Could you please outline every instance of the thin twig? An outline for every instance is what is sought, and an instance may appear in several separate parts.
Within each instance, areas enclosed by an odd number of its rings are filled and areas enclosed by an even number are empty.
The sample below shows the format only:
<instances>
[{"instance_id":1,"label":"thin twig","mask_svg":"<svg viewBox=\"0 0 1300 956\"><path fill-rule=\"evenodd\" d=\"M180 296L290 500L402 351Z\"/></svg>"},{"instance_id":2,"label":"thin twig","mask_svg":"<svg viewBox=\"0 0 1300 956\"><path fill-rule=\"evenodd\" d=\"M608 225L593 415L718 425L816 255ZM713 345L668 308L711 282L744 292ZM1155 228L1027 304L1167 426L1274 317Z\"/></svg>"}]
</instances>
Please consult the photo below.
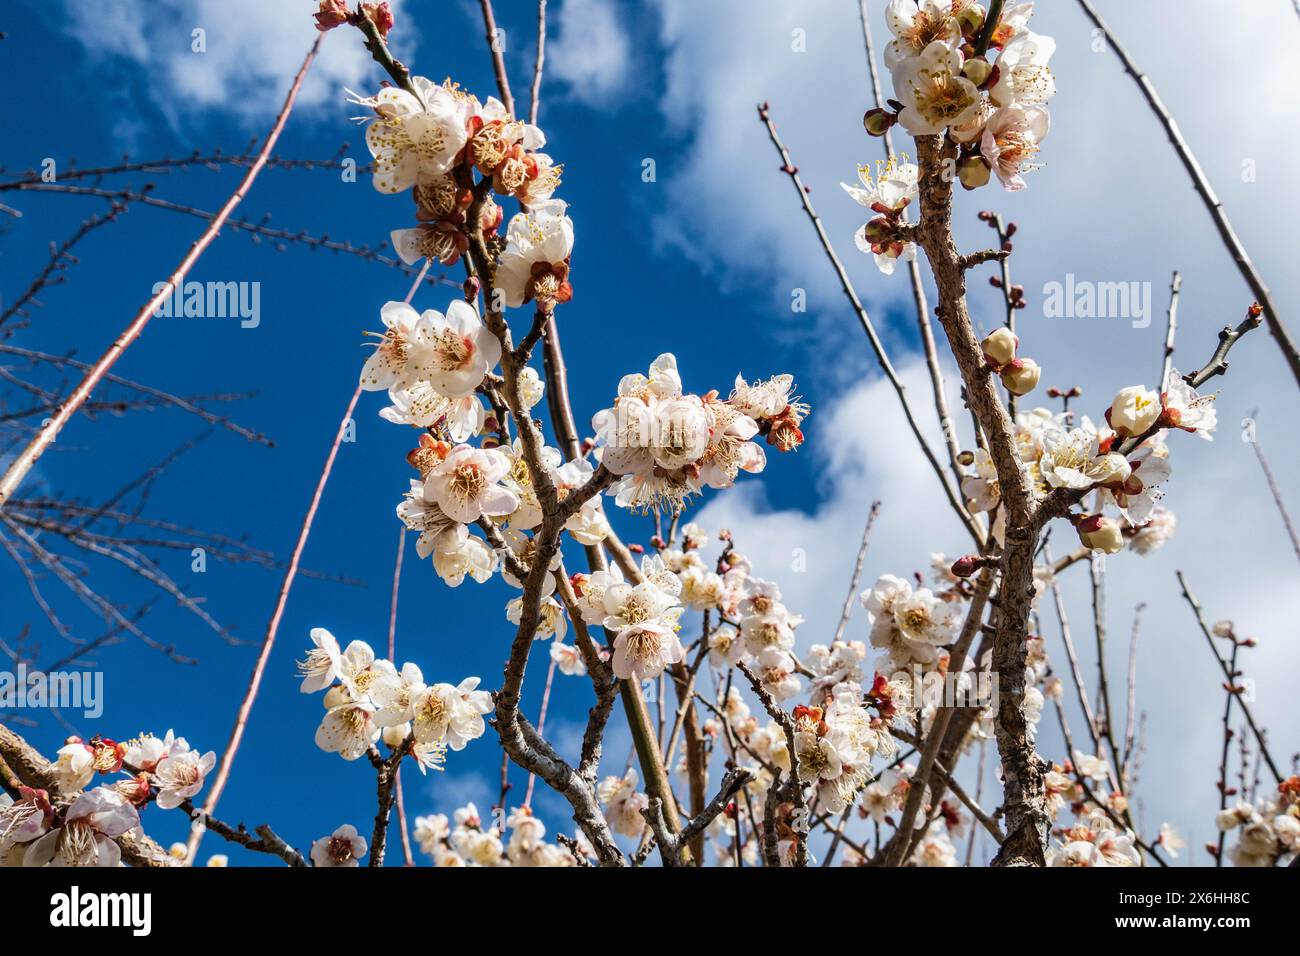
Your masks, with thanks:
<instances>
[{"instance_id":1,"label":"thin twig","mask_svg":"<svg viewBox=\"0 0 1300 956\"><path fill-rule=\"evenodd\" d=\"M972 516L968 513L921 430L906 394L906 389L893 366L876 331L874 326L808 197L808 193L786 148L779 136L766 104L758 106L758 115L783 163L781 170L789 176L798 193L805 213L811 221L826 255L837 275L843 290L867 336L878 363L895 391L913 435L943 488L950 505L978 546L983 544L983 532Z\"/></svg>"},{"instance_id":2,"label":"thin twig","mask_svg":"<svg viewBox=\"0 0 1300 956\"><path fill-rule=\"evenodd\" d=\"M1265 478L1271 495L1277 507L1285 529L1298 559L1300 559L1300 539L1269 464L1262 450L1256 428L1250 435L1250 443ZM1251 413L1250 418L1256 421L1258 413L1257 409Z\"/></svg>"},{"instance_id":3,"label":"thin twig","mask_svg":"<svg viewBox=\"0 0 1300 956\"><path fill-rule=\"evenodd\" d=\"M252 186L286 124L303 82L323 39L324 34L318 36L297 73L275 122L257 158L238 186L171 275L86 375L67 400L20 454L10 464L0 481L0 509L11 498L21 482L68 421L85 402L116 361L143 332L159 304L169 297L217 235L221 227Z\"/></svg>"},{"instance_id":4,"label":"thin twig","mask_svg":"<svg viewBox=\"0 0 1300 956\"><path fill-rule=\"evenodd\" d=\"M1181 571L1176 571L1176 576L1182 590L1183 597L1191 608L1196 618L1198 626L1205 638L1226 680L1230 683L1235 683L1235 677L1229 664L1222 658L1214 644L1214 638L1205 621L1202 607L1190 590ZM1277 783L1281 783L1284 778L1268 750L1266 739L1257 724L1247 703L1239 695L1238 704L1261 749L1261 753Z\"/></svg>"},{"instance_id":5,"label":"thin twig","mask_svg":"<svg viewBox=\"0 0 1300 956\"><path fill-rule=\"evenodd\" d=\"M230 769L243 737L248 718L260 688L262 679L298 569L325 488L330 478L339 449L363 389L359 382L341 419L312 496L278 594L277 601L270 620L244 696L238 709L234 726L209 790L204 812L210 815L214 812L230 773ZM193 861L202 833L194 833L188 843L188 859ZM409 291L406 301L410 301L422 281L429 264L427 259L424 267Z\"/></svg>"},{"instance_id":6,"label":"thin twig","mask_svg":"<svg viewBox=\"0 0 1300 956\"><path fill-rule=\"evenodd\" d=\"M1181 275L1179 271L1175 270L1172 275L1170 290L1170 299L1167 314L1167 327L1163 350L1162 370L1159 382L1159 391L1163 392L1167 387L1172 365L1172 357L1175 350L1175 341L1177 325L1177 312L1181 282Z\"/></svg>"},{"instance_id":7,"label":"thin twig","mask_svg":"<svg viewBox=\"0 0 1300 956\"><path fill-rule=\"evenodd\" d=\"M1271 295L1227 217L1222 204L1172 116L1162 101L1150 79L1138 69L1126 50L1087 0L1079 0L1080 7L1105 38L1118 57L1125 71L1134 79L1148 104L1162 126L1212 219L1226 248L1255 297L1262 307L1270 329L1296 381L1300 386L1300 350L1276 310Z\"/></svg>"},{"instance_id":8,"label":"thin twig","mask_svg":"<svg viewBox=\"0 0 1300 956\"><path fill-rule=\"evenodd\" d=\"M538 25L537 48L534 73L531 89L531 99L529 115L529 124L535 126L537 122L540 100L540 92L545 54L546 30L546 0L538 0Z\"/></svg>"},{"instance_id":9,"label":"thin twig","mask_svg":"<svg viewBox=\"0 0 1300 956\"><path fill-rule=\"evenodd\" d=\"M833 642L839 642L842 638L851 615L857 594L857 590L864 564L873 525L878 513L880 505L880 501L874 501L871 506L864 531L841 616L834 635Z\"/></svg>"},{"instance_id":10,"label":"thin twig","mask_svg":"<svg viewBox=\"0 0 1300 956\"><path fill-rule=\"evenodd\" d=\"M395 641L398 602L407 528L399 523L398 539L391 592L390 611L388 629L387 654L389 661L396 662ZM415 866L405 808L400 765L394 769L394 788L400 835L405 866Z\"/></svg>"},{"instance_id":11,"label":"thin twig","mask_svg":"<svg viewBox=\"0 0 1300 956\"><path fill-rule=\"evenodd\" d=\"M498 32L491 0L480 0L488 48L492 56L494 73L503 104L507 113L514 115L514 102L510 87L503 55L504 44L498 42Z\"/></svg>"}]
</instances>

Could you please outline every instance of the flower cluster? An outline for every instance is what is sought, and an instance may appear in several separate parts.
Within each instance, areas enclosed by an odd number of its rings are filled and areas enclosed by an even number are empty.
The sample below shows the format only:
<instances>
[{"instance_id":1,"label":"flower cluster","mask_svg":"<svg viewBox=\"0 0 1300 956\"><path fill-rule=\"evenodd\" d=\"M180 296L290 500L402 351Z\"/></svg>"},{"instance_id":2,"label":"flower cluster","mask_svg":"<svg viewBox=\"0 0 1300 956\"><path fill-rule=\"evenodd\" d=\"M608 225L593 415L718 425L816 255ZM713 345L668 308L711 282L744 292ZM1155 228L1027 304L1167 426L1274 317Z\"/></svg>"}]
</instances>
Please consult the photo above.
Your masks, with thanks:
<instances>
[{"instance_id":1,"label":"flower cluster","mask_svg":"<svg viewBox=\"0 0 1300 956\"><path fill-rule=\"evenodd\" d=\"M443 813L417 817L414 822L414 837L420 849L439 867L576 867L579 857L584 861L596 856L580 831L570 843L572 850L545 841L546 827L527 806L518 807L491 826L486 826L476 806L471 802L456 810L451 821Z\"/></svg>"},{"instance_id":2,"label":"flower cluster","mask_svg":"<svg viewBox=\"0 0 1300 956\"><path fill-rule=\"evenodd\" d=\"M636 373L622 377L613 406L597 413L592 421L600 464L620 478L609 492L622 507L678 513L688 498L707 488L730 488L741 471L759 473L767 460L761 445L751 439L761 435L780 451L793 451L804 441L800 427L810 408L793 395L793 377L785 375L751 385L739 376L729 399L720 399L716 390L700 395L685 393L674 355L662 354L651 365L647 375Z\"/></svg>"},{"instance_id":3,"label":"flower cluster","mask_svg":"<svg viewBox=\"0 0 1300 956\"><path fill-rule=\"evenodd\" d=\"M620 679L650 680L659 677L667 666L681 662L684 652L678 636L678 621L685 609L680 603L681 581L665 567L662 558L646 555L641 562L641 583L629 584L616 564L607 571L574 575L572 582L579 612L585 624L602 626L611 638L613 671Z\"/></svg>"},{"instance_id":4,"label":"flower cluster","mask_svg":"<svg viewBox=\"0 0 1300 956\"><path fill-rule=\"evenodd\" d=\"M1254 804L1239 802L1219 813L1215 821L1220 832L1233 834L1236 841L1228 851L1228 858L1235 866L1250 867L1288 865L1300 851L1300 777L1292 776L1281 783L1273 794L1261 798Z\"/></svg>"},{"instance_id":5,"label":"flower cluster","mask_svg":"<svg viewBox=\"0 0 1300 956\"><path fill-rule=\"evenodd\" d=\"M1069 416L1040 408L1016 414L1015 430L1020 462L1039 497L1060 489L1093 496L1089 513L1070 515L1083 544L1092 549L1115 554L1128 543L1141 555L1160 547L1175 532L1176 516L1158 504L1163 497L1162 485L1172 476L1166 436L1170 428L1189 432L1210 441L1217 422L1213 396L1202 396L1174 369L1163 393L1135 385L1119 390L1099 425L1084 415L1077 426L1071 424ZM980 448L969 457L974 471L963 480L962 491L972 512L997 512L1002 499L999 481L990 456ZM996 519L992 528L997 539L1002 539L1002 524ZM986 338L986 355L991 346Z\"/></svg>"},{"instance_id":6,"label":"flower cluster","mask_svg":"<svg viewBox=\"0 0 1300 956\"><path fill-rule=\"evenodd\" d=\"M483 716L494 709L490 693L478 690L479 677L470 677L455 685L444 683L426 684L419 666L405 662L399 670L391 661L376 658L371 645L357 639L341 651L337 639L324 627L311 630L312 649L299 665L302 693L324 692L326 713L316 733L315 742L324 751L337 753L346 760L355 760L372 749L381 738L392 749L414 758L421 772L442 768L447 748L457 752L486 731Z\"/></svg>"},{"instance_id":7,"label":"flower cluster","mask_svg":"<svg viewBox=\"0 0 1300 956\"><path fill-rule=\"evenodd\" d=\"M124 743L97 736L88 740L71 736L59 750L51 771L58 790L66 799L55 806L46 790L20 787L19 799L0 805L0 865L27 866L118 866L122 858L117 839L140 827L140 811L152 802L162 809L182 807L202 790L207 776L215 764L215 754L210 751L201 755L170 730L162 739L146 733ZM124 774L111 782L85 789L96 777Z\"/></svg>"},{"instance_id":8,"label":"flower cluster","mask_svg":"<svg viewBox=\"0 0 1300 956\"><path fill-rule=\"evenodd\" d=\"M1035 4L1021 3L1004 10L996 22L989 22L984 8L972 0L890 0L886 17L893 39L885 49L885 61L892 74L896 100L890 101L891 109L873 109L864 116L864 125L872 135L881 135L897 122L915 137L946 133L959 148L955 172L966 189L984 186L994 174L1009 191L1025 188L1022 174L1037 167L1034 159L1049 130L1050 118L1045 105L1055 93L1055 82L1048 63L1055 50L1054 39L1033 32L1028 26Z\"/></svg>"}]
</instances>

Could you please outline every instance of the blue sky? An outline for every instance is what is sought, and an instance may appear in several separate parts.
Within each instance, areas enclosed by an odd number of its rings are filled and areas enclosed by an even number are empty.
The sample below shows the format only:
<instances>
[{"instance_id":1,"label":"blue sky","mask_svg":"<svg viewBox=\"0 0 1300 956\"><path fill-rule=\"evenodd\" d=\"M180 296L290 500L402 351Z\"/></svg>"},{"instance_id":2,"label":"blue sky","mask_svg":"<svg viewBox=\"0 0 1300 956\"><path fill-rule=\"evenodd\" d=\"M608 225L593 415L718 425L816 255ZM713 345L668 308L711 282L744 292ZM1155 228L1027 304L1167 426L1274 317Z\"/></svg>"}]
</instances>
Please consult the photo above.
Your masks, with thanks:
<instances>
[{"instance_id":1,"label":"blue sky","mask_svg":"<svg viewBox=\"0 0 1300 956\"><path fill-rule=\"evenodd\" d=\"M926 567L930 552L961 548L961 534L935 504L934 490L752 111L766 98L845 260L919 402L927 388L916 366L905 276L886 281L851 246L859 211L835 185L880 149L859 127L869 97L855 3L621 4L555 1L541 120L577 227L573 300L560 315L579 427L610 401L620 377L674 350L690 390L727 389L735 376L792 372L814 408L809 445L707 505L702 523L749 529L737 545L785 587L788 605L808 617L799 646L829 639L869 500L885 500L865 579ZM964 248L989 243L973 213L992 206L1022 222L1013 268L1037 305L1042 284L1065 277L1151 282L1155 320L1146 330L1046 319L1029 310L1020 333L1051 384L1081 384L1096 416L1117 388L1156 374L1169 270L1185 271L1179 361L1201 365L1221 324L1238 318L1249 297L1132 85L1071 4L1060 3L1035 20L1061 44L1047 165L1016 198L991 189L959 199ZM1167 819L1204 838L1211 823L1219 681L1173 585L1173 568L1184 567L1213 618L1231 616L1258 634L1259 711L1281 737L1288 728L1296 567L1236 421L1253 408L1284 493L1295 494L1297 428L1278 405L1294 393L1263 331L1241 346L1221 399L1221 441L1178 445L1168 503L1180 516L1179 537L1151 559L1120 555L1111 576L1112 675L1121 673L1133 604L1149 602L1140 684L1150 732L1143 797L1148 829ZM116 372L178 394L257 392L227 409L234 419L275 439L271 450L219 430L175 464L151 492L147 513L238 536L287 558L327 447L359 371L361 330L377 328L379 304L404 295L410 280L384 266L299 248L277 251L228 230L189 278L261 282L262 324L249 330L228 319L157 318ZM151 17L140 3L68 3L10 4L0 50L10 89L40 89L10 103L0 163L12 171L73 158L83 167L220 148L233 153L264 131L312 37L307 0L270 4L169 0ZM300 847L346 821L368 831L375 807L372 769L315 749L320 700L297 694L294 666L314 625L383 647L408 433L377 418L382 396L367 394L358 407L356 442L344 445L304 559L308 568L361 580L361 587L299 577L219 816L270 824ZM1197 18L1103 3L1103 13L1156 81L1202 159L1285 313L1300 295L1285 247L1270 241L1300 210L1285 170L1297 144L1286 93L1300 78L1289 56L1300 26L1281 0L1227 18L1214 41L1191 30ZM105 716L77 729L120 738L173 728L202 750L222 748L279 585L279 572L211 563L200 577L181 553L164 567L249 645L230 648L194 617L162 600L143 626L201 664L178 666L129 639L96 657L106 676ZM78 246L79 262L12 341L24 347L96 357L200 233L200 220L138 206ZM448 590L410 546L401 588L397 650L436 681L476 674L495 687L511 631L501 608L513 594L501 581ZM101 498L206 426L176 411L73 422L27 486ZM239 213L281 227L374 245L407 221L409 205L330 171L271 170L261 176ZM326 37L323 58L276 151L285 158L329 158L344 141L358 160L367 158L341 86L372 92L382 75L359 54L358 36L341 30ZM419 74L453 78L482 97L496 92L475 3L400 5L393 45ZM0 293L10 302L46 260L46 250L104 204L84 197L8 193L23 218L0 220ZM406 775L411 814L494 801L501 758L490 733L427 781ZM63 650L11 563L0 564L0 637L10 640L27 623L46 658ZM167 199L215 210L239 174L197 169L131 178ZM532 68L533 4L498 4L516 99L524 100ZM1247 106L1187 67L1250 50L1261 78ZM587 682L560 677L549 723L563 746L579 732L590 700ZM132 604L151 596L139 579L96 561L91 579L100 591ZM44 585L81 638L96 636L101 624L48 581ZM146 824L164 842L185 834L183 818L151 809ZM1089 609L1078 579L1066 584L1076 631L1087 631ZM547 658L535 654L524 707L536 713ZM67 732L44 715L30 738L50 752ZM619 730L608 744L606 772L622 772L628 739ZM538 789L547 826L570 830L562 805ZM975 289L976 317L991 329L998 302ZM423 289L415 304L442 309L454 290ZM620 520L625 540L646 540L647 522ZM1049 716L1040 750L1062 757ZM808 552L808 572L790 575L791 549ZM189 52L193 27L207 30L207 54ZM792 290L807 290L809 312L791 313ZM806 30L808 53L791 51L791 30ZM656 182L642 181L645 159L655 160ZM1048 648L1061 657L1050 613ZM1277 740L1282 760L1298 742Z\"/></svg>"}]
</instances>

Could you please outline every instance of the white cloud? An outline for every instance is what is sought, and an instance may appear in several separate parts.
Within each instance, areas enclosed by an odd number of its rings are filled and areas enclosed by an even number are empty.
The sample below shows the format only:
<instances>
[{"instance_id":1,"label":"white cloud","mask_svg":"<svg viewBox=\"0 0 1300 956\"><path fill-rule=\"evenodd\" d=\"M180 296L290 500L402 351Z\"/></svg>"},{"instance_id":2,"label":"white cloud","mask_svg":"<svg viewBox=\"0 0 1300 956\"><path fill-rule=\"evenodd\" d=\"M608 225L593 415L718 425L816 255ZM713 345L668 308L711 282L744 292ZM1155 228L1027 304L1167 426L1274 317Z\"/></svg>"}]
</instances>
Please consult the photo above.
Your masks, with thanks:
<instances>
[{"instance_id":1,"label":"white cloud","mask_svg":"<svg viewBox=\"0 0 1300 956\"><path fill-rule=\"evenodd\" d=\"M65 28L94 56L143 66L148 94L157 107L176 128L214 110L223 110L248 121L257 121L276 114L311 44L320 35L313 26L314 3L258 0L121 0L112 4L66 0ZM355 31L341 28L326 35L298 99L298 109L306 111L343 102L343 86L360 86L378 73ZM402 32L402 5L393 3L398 24L393 41L405 55L414 41L414 31ZM202 29L205 52L194 52L193 30Z\"/></svg>"},{"instance_id":2,"label":"white cloud","mask_svg":"<svg viewBox=\"0 0 1300 956\"><path fill-rule=\"evenodd\" d=\"M545 65L545 77L563 82L572 98L591 106L602 106L610 103L625 91L631 78L634 60L631 41L615 5L593 0L564 0L555 19L555 37L548 41Z\"/></svg>"}]
</instances>

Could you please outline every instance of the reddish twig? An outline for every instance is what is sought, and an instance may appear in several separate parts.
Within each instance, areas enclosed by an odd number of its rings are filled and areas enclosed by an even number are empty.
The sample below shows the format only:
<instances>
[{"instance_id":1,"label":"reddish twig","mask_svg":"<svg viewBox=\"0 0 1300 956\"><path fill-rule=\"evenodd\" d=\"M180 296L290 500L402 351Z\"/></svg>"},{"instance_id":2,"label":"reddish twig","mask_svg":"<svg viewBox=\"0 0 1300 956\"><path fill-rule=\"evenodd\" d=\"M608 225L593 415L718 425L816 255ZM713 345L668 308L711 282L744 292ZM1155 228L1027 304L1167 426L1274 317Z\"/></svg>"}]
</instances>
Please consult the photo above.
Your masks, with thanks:
<instances>
[{"instance_id":1,"label":"reddish twig","mask_svg":"<svg viewBox=\"0 0 1300 956\"><path fill-rule=\"evenodd\" d=\"M360 380L340 422L304 519L278 595L277 601L243 699L237 712L235 724L210 788L205 808L207 815L213 813L228 779L232 763L237 752L273 646L283 614L325 487L329 480L344 435L362 391ZM193 861L202 834L199 830L191 835L188 845L188 860ZM406 298L408 303L422 282L429 264L427 260Z\"/></svg>"},{"instance_id":2,"label":"reddish twig","mask_svg":"<svg viewBox=\"0 0 1300 956\"><path fill-rule=\"evenodd\" d=\"M66 401L10 465L0 479L0 508L2 508L34 465L69 420L86 401L96 387L124 352L141 335L159 304L169 297L217 235L221 227L252 186L286 123L303 82L323 39L323 34L315 42L305 58L292 84L279 114L257 158L232 194L159 291L151 298L88 373Z\"/></svg>"}]
</instances>

